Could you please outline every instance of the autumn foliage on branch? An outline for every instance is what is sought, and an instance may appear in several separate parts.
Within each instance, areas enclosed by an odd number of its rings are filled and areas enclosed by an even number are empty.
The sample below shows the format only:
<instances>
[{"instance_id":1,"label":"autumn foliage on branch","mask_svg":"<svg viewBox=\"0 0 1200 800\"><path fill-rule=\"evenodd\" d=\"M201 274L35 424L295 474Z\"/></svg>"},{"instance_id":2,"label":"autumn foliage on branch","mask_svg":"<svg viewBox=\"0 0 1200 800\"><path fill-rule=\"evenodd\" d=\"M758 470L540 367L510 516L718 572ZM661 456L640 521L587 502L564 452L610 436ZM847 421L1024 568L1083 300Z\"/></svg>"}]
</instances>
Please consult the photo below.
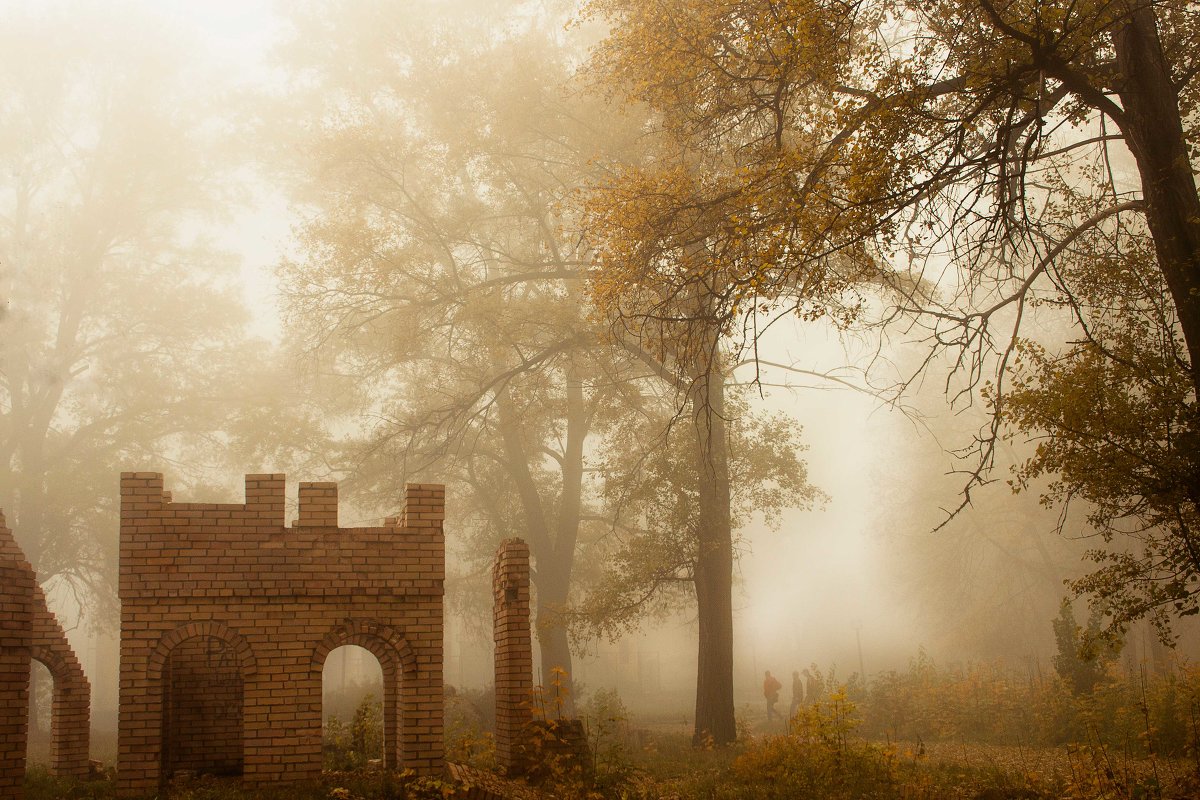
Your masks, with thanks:
<instances>
[{"instance_id":1,"label":"autumn foliage on branch","mask_svg":"<svg viewBox=\"0 0 1200 800\"><path fill-rule=\"evenodd\" d=\"M1035 1L1011 0L653 0L594 0L587 12L612 27L592 61L599 83L658 114L652 150L590 196L588 208L604 274L595 284L597 303L639 333L700 319L753 345L764 323L780 312L878 325L927 345L927 358L888 388L900 393L936 365L950 364L949 399L971 401L984 388L992 418L962 452L968 465L960 509L970 504L971 490L989 480L998 441L1006 434L1040 441L1035 456L1015 478L1018 487L1033 475L1059 474L1045 501L1085 500L1102 543L1093 553L1101 569L1074 587L1093 596L1117 629L1142 616L1194 613L1200 588L1200 552L1194 531L1200 475L1193 453L1200 339L1200 204L1190 160L1197 155L1200 13L1193 4L1150 0Z\"/></svg>"}]
</instances>

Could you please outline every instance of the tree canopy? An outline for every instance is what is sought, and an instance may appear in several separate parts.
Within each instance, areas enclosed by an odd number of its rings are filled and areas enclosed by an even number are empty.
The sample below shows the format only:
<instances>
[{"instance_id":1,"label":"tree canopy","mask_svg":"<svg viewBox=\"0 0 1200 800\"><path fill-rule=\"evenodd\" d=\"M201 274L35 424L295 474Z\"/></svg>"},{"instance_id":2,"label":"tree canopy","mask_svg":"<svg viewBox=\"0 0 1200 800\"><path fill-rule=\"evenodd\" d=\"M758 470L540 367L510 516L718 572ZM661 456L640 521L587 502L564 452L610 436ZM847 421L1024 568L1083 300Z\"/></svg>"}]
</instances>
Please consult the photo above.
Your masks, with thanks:
<instances>
[{"instance_id":1,"label":"tree canopy","mask_svg":"<svg viewBox=\"0 0 1200 800\"><path fill-rule=\"evenodd\" d=\"M337 17L345 34L361 44L355 51L362 70L350 80L338 70L346 61L299 56L318 89L315 112L325 120L300 146L302 180L294 195L316 209L303 229L300 256L282 266L291 330L307 341L320 364L352 387L374 419L349 442L341 464L355 489L393 498L401 479L438 479L453 485L461 555L483 574L500 539L520 535L530 543L543 671L572 668L563 615L577 581L576 558L600 519L596 451L605 432L633 411L627 355L603 342L602 328L590 315L583 288L591 260L561 199L580 185L597 155L626 141L631 131L605 118L603 103L567 90L569 51L541 26L467 41L435 17L420 22L407 42L373 39L408 12L377 10ZM372 67L423 53L395 71Z\"/></svg>"},{"instance_id":2,"label":"tree canopy","mask_svg":"<svg viewBox=\"0 0 1200 800\"><path fill-rule=\"evenodd\" d=\"M1118 627L1160 606L1189 614L1200 583L1192 542L1197 481L1186 444L1193 435L1200 331L1200 206L1189 158L1197 155L1196 76L1200 11L1183 2L1074 2L749 0L734 2L595 0L588 10L612 26L594 61L601 81L656 110L675 157L634 164L590 198L605 274L596 286L597 300L618 315L644 320L681 315L678 300L700 290L712 299L704 313L753 342L759 325L780 311L886 324L926 343L931 354L915 375L947 355L967 396L986 383L994 416L968 447L976 464L965 491L989 479L1003 425L1046 438L1026 473L1064 472L1047 499L1084 498L1101 509L1093 518L1105 536L1119 536L1115 520L1134 520L1144 539L1096 550L1121 564L1075 586L1097 594ZM1023 344L1035 303L1055 300L1090 345L1060 354L1061 343ZM1115 371L1129 370L1116 341L1133 337L1156 306L1152 358L1159 367L1118 391ZM1135 291L1138 310L1125 334L1096 325L1096 309L1122 319L1095 296L1111 279ZM1131 416L1105 433L1107 451L1076 426L1115 423L1115 416L1094 413L1117 390ZM1133 435L1140 448L1089 472L1082 466L1112 456ZM1019 351L1026 371L1010 410L1010 378ZM1097 391L1059 394L1076 377ZM1121 479L1133 456L1139 470Z\"/></svg>"},{"instance_id":3,"label":"tree canopy","mask_svg":"<svg viewBox=\"0 0 1200 800\"><path fill-rule=\"evenodd\" d=\"M0 189L0 506L42 581L65 580L92 607L110 616L115 602L116 547L115 520L116 476L121 470L169 460L187 478L204 480L205 457L216 457L237 433L230 414L242 375L262 364L244 347L246 312L235 289L236 260L203 236L203 222L221 209L224 187L213 165L214 145L200 119L201 107L179 102L191 78L173 65L167 42L150 43L111 19L87 14L13 14L0 30L0 164L6 178Z\"/></svg>"}]
</instances>

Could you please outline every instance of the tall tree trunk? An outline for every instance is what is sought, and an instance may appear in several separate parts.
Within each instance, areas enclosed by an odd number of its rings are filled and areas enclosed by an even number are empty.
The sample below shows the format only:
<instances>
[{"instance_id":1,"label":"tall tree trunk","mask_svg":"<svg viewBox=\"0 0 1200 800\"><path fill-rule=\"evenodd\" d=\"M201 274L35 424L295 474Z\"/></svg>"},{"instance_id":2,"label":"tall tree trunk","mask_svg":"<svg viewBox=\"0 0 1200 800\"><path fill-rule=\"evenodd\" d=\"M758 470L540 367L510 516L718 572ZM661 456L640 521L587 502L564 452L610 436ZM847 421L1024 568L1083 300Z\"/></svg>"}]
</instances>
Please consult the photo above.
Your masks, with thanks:
<instances>
[{"instance_id":1,"label":"tall tree trunk","mask_svg":"<svg viewBox=\"0 0 1200 800\"><path fill-rule=\"evenodd\" d=\"M542 664L541 682L548 689L556 681L566 688L562 710L567 715L574 714L573 663L562 613L568 601L582 508L582 484L584 472L584 445L590 429L592 412L586 401L583 382L572 365L568 365L565 378L566 434L560 465L561 477L558 507L550 514L529 468L530 456L522 436L519 414L504 391L497 396L500 428L507 461L519 494L526 524L527 537L535 565L532 580L536 589L535 628ZM554 669L562 670L564 676L556 678Z\"/></svg>"},{"instance_id":2,"label":"tall tree trunk","mask_svg":"<svg viewBox=\"0 0 1200 800\"><path fill-rule=\"evenodd\" d=\"M44 514L45 504L45 461L43 453L43 442L29 436L29 440L19 450L21 469L15 476L16 496L12 516L8 521L27 561L32 564L43 582L59 571L44 561L43 552L47 539Z\"/></svg>"},{"instance_id":3,"label":"tall tree trunk","mask_svg":"<svg viewBox=\"0 0 1200 800\"><path fill-rule=\"evenodd\" d=\"M574 715L573 665L566 628L562 623L562 611L568 599L570 569L557 568L546 571L539 562L536 600L535 631L541 658L541 674L538 681L543 687L548 712L552 715L570 717Z\"/></svg>"},{"instance_id":4,"label":"tall tree trunk","mask_svg":"<svg viewBox=\"0 0 1200 800\"><path fill-rule=\"evenodd\" d=\"M567 691L564 711L569 715L574 716L573 665L565 622L561 614L568 602L581 520L584 467L584 445L591 425L591 412L585 400L584 384L574 364L568 364L565 375L566 433L560 465L561 489L556 518L556 530L551 557L555 566L550 580L538 584L538 637L541 653L544 685L548 692L555 681L564 684ZM557 668L566 674L556 678L552 672Z\"/></svg>"},{"instance_id":5,"label":"tall tree trunk","mask_svg":"<svg viewBox=\"0 0 1200 800\"><path fill-rule=\"evenodd\" d=\"M732 602L733 552L730 510L730 486L724 402L724 376L719 367L711 365L697 376L692 384L690 405L696 437L697 468L699 473L698 544L694 577L698 616L698 656L694 743L699 744L710 736L715 745L731 744L736 738L733 695L733 625Z\"/></svg>"},{"instance_id":6,"label":"tall tree trunk","mask_svg":"<svg viewBox=\"0 0 1200 800\"><path fill-rule=\"evenodd\" d=\"M1150 4L1131 1L1128 22L1113 35L1120 78L1118 91L1124 112L1118 121L1138 166L1146 208L1146 218L1155 246L1159 265L1170 290L1181 325L1191 363L1193 384L1200 396L1200 199L1192 172L1179 106L1179 93L1173 84L1159 35L1155 12Z\"/></svg>"}]
</instances>

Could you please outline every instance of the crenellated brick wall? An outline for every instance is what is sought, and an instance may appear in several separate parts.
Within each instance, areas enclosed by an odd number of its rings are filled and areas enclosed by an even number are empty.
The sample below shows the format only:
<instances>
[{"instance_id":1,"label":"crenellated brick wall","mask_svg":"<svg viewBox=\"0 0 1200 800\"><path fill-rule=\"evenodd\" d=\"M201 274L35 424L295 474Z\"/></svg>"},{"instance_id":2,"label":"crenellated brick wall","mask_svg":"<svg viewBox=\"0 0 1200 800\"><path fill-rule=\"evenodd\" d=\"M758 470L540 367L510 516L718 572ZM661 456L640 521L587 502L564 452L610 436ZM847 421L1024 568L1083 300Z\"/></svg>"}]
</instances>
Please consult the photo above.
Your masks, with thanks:
<instances>
[{"instance_id":1,"label":"crenellated brick wall","mask_svg":"<svg viewBox=\"0 0 1200 800\"><path fill-rule=\"evenodd\" d=\"M321 770L321 673L327 654L341 645L356 644L374 653L383 669L385 764L432 775L443 769L443 654L444 488L436 485L407 485L405 512L379 527L338 528L336 488L332 483L300 484L298 518L292 527L284 526L284 475L247 475L245 504L175 503L164 490L160 473L122 473L120 591L122 601L118 789L123 798L155 793L174 770L241 773L249 783L314 778Z\"/></svg>"},{"instance_id":2,"label":"crenellated brick wall","mask_svg":"<svg viewBox=\"0 0 1200 800\"><path fill-rule=\"evenodd\" d=\"M28 729L28 710L31 660L37 660L47 667L53 680L51 724L51 768L58 775L81 777L88 773L90 722L90 686L61 626L49 609L35 572L24 556L0 511L0 800L19 797L25 770Z\"/></svg>"},{"instance_id":3,"label":"crenellated brick wall","mask_svg":"<svg viewBox=\"0 0 1200 800\"><path fill-rule=\"evenodd\" d=\"M520 774L525 768L524 744L527 740L532 719L533 669L530 623L530 559L528 545L522 539L514 538L501 542L493 567L494 631L495 654L494 659L496 707L496 757L498 767L507 774Z\"/></svg>"}]
</instances>

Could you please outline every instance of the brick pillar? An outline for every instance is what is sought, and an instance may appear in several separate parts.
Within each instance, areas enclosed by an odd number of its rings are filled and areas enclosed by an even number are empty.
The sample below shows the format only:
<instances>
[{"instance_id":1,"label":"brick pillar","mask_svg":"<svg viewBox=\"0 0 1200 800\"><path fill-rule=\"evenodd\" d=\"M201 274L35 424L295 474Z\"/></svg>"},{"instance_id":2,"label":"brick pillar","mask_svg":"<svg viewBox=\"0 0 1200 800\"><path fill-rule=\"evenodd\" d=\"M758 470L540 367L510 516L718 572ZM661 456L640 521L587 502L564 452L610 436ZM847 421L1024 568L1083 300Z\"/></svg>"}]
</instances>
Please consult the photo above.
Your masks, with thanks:
<instances>
[{"instance_id":1,"label":"brick pillar","mask_svg":"<svg viewBox=\"0 0 1200 800\"><path fill-rule=\"evenodd\" d=\"M6 548L0 548L0 800L18 800L22 799L26 760L32 633L32 610L35 581L32 567ZM0 526L5 532L3 515L0 513Z\"/></svg>"},{"instance_id":2,"label":"brick pillar","mask_svg":"<svg viewBox=\"0 0 1200 800\"><path fill-rule=\"evenodd\" d=\"M496 720L495 736L497 763L502 771L511 774L523 772L522 751L532 717L533 665L530 625L529 548L522 539L506 539L500 545L493 568Z\"/></svg>"},{"instance_id":3,"label":"brick pillar","mask_svg":"<svg viewBox=\"0 0 1200 800\"><path fill-rule=\"evenodd\" d=\"M445 688L443 678L444 608L441 588L444 581L444 547L445 487L439 484L405 484L405 507L401 519L403 528L421 537L418 567L425 579L433 582L438 589L421 599L412 613L421 621L413 630L413 636L422 642L421 653L417 656L416 675L405 676L402 681L400 705L403 716L401 743L401 763L421 775L440 775L445 765L444 737Z\"/></svg>"},{"instance_id":4,"label":"brick pillar","mask_svg":"<svg viewBox=\"0 0 1200 800\"><path fill-rule=\"evenodd\" d=\"M159 790L163 723L163 689L160 676L156 681L151 678L149 661L159 637L151 623L158 621L153 615L144 617L138 606L125 600L126 593L136 590L142 577L130 567L130 560L137 553L153 547L156 540L161 540L163 531L162 514L164 506L162 474L145 472L122 472L121 477L121 508L119 593L122 598L117 773L117 792L119 797L151 796Z\"/></svg>"}]
</instances>

